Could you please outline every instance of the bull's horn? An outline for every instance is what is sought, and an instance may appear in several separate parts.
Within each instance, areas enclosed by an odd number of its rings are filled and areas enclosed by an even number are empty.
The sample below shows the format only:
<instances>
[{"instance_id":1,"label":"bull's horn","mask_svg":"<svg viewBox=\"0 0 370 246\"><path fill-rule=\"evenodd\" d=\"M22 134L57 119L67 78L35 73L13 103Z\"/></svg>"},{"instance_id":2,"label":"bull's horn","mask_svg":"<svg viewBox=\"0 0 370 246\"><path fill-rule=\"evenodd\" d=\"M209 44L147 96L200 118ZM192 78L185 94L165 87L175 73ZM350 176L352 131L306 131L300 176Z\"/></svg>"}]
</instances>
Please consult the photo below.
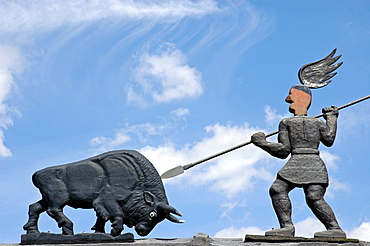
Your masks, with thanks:
<instances>
[{"instance_id":1,"label":"bull's horn","mask_svg":"<svg viewBox=\"0 0 370 246\"><path fill-rule=\"evenodd\" d=\"M161 202L161 203L158 204L158 209L163 209L161 210L166 211L172 213L173 213L179 216L182 216L182 214L174 208L171 206L167 204Z\"/></svg>"},{"instance_id":2,"label":"bull's horn","mask_svg":"<svg viewBox=\"0 0 370 246\"><path fill-rule=\"evenodd\" d=\"M177 218L177 217L174 216L170 214L166 217L169 221L176 223L183 223L186 221Z\"/></svg>"}]
</instances>

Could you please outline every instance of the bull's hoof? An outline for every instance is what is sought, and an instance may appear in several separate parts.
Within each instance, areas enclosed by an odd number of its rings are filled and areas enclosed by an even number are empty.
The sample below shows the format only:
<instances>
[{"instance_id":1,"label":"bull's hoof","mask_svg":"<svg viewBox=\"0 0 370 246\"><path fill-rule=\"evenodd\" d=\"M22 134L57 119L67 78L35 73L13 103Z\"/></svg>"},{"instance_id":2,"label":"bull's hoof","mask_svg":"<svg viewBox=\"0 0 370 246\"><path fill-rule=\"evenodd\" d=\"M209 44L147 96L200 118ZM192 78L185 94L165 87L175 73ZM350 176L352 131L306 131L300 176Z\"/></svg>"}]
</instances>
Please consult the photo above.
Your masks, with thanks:
<instances>
[{"instance_id":1,"label":"bull's hoof","mask_svg":"<svg viewBox=\"0 0 370 246\"><path fill-rule=\"evenodd\" d=\"M28 223L24 225L23 228L25 230L27 234L33 234L40 233L37 226L32 225Z\"/></svg>"},{"instance_id":2,"label":"bull's hoof","mask_svg":"<svg viewBox=\"0 0 370 246\"><path fill-rule=\"evenodd\" d=\"M103 228L95 227L95 226L90 229L93 230L95 234L96 233L105 234L105 230L103 226Z\"/></svg>"},{"instance_id":3,"label":"bull's hoof","mask_svg":"<svg viewBox=\"0 0 370 246\"><path fill-rule=\"evenodd\" d=\"M110 234L114 237L116 237L120 235L122 231L123 230L118 230L114 228L113 229L112 227L111 232Z\"/></svg>"},{"instance_id":4,"label":"bull's hoof","mask_svg":"<svg viewBox=\"0 0 370 246\"><path fill-rule=\"evenodd\" d=\"M26 229L26 234L38 234L41 232L37 229L28 229L27 231Z\"/></svg>"},{"instance_id":5,"label":"bull's hoof","mask_svg":"<svg viewBox=\"0 0 370 246\"><path fill-rule=\"evenodd\" d=\"M63 227L62 230L62 234L65 235L74 235L73 229L67 228L68 227Z\"/></svg>"},{"instance_id":6,"label":"bull's hoof","mask_svg":"<svg viewBox=\"0 0 370 246\"><path fill-rule=\"evenodd\" d=\"M105 231L95 230L94 233L99 234L106 234Z\"/></svg>"}]
</instances>

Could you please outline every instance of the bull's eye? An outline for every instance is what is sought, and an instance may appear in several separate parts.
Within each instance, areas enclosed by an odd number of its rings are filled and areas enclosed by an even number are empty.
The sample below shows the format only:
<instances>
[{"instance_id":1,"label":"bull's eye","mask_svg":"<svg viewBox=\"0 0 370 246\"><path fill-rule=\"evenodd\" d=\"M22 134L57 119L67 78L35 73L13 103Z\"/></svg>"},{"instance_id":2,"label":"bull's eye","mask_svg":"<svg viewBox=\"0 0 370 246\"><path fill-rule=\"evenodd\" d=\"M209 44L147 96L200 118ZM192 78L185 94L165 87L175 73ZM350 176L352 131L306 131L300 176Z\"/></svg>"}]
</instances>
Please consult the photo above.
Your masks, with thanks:
<instances>
[{"instance_id":1,"label":"bull's eye","mask_svg":"<svg viewBox=\"0 0 370 246\"><path fill-rule=\"evenodd\" d=\"M151 217L149 218L153 218L157 216L157 213L155 211L151 211L153 212L150 212L149 216Z\"/></svg>"}]
</instances>

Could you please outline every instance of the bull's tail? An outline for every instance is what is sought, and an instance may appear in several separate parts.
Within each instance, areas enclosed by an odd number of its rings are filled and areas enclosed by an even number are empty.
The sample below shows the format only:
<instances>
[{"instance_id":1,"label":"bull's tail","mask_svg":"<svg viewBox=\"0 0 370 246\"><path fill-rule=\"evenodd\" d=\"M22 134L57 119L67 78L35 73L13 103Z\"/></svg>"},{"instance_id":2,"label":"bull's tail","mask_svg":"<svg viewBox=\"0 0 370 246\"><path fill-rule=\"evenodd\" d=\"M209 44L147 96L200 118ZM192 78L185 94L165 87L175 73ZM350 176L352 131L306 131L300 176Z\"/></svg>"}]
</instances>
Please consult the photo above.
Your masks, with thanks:
<instances>
[{"instance_id":1,"label":"bull's tail","mask_svg":"<svg viewBox=\"0 0 370 246\"><path fill-rule=\"evenodd\" d=\"M34 185L38 188L40 188L39 179L37 177L39 173L39 171L35 172L32 176L32 181Z\"/></svg>"}]
</instances>

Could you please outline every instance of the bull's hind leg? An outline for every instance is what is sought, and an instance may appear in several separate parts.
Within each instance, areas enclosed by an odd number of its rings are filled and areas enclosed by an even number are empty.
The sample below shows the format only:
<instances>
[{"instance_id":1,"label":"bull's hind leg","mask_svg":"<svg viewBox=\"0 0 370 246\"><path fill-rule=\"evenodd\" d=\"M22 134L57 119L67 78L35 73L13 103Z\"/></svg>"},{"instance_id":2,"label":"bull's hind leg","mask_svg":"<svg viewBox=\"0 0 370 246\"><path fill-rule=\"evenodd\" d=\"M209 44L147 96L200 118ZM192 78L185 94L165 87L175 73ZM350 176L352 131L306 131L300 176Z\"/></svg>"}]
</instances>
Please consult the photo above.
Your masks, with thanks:
<instances>
[{"instance_id":1,"label":"bull's hind leg","mask_svg":"<svg viewBox=\"0 0 370 246\"><path fill-rule=\"evenodd\" d=\"M23 226L23 229L27 231L27 234L32 233L39 233L38 227L38 223L39 215L43 212L45 212L47 207L45 202L44 199L41 199L41 200L37 202L30 205L28 214L29 216L28 222Z\"/></svg>"},{"instance_id":2,"label":"bull's hind leg","mask_svg":"<svg viewBox=\"0 0 370 246\"><path fill-rule=\"evenodd\" d=\"M52 205L48 207L47 212L49 216L56 220L57 223L59 228L62 228L62 234L67 235L73 235L73 225L72 221L67 218L64 214L63 211L63 207L65 206L54 206Z\"/></svg>"}]
</instances>

